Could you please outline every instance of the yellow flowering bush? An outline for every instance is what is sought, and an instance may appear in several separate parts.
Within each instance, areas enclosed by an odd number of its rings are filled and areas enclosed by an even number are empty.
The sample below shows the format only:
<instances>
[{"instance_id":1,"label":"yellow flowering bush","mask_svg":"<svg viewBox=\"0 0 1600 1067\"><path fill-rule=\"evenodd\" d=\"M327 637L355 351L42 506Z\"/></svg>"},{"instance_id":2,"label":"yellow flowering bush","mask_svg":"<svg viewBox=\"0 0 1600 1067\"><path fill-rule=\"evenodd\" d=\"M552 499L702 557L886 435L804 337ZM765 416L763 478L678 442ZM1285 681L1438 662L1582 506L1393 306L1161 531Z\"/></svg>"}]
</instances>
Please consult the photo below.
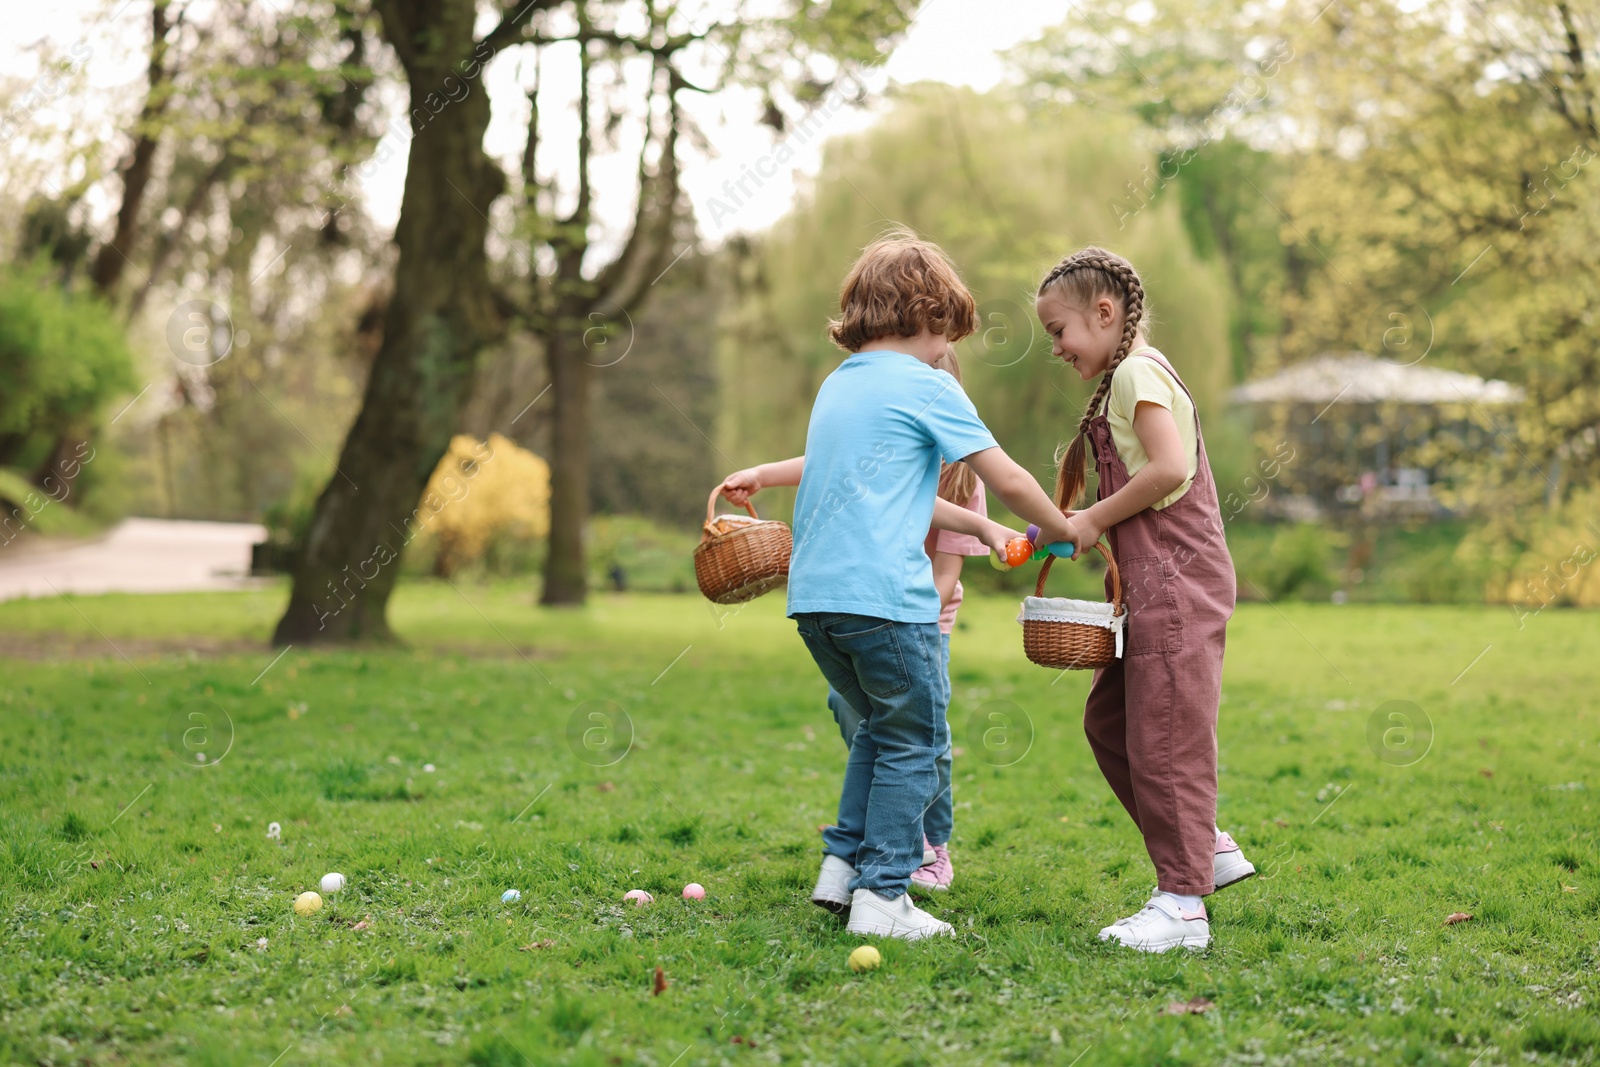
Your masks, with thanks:
<instances>
[{"instance_id":1,"label":"yellow flowering bush","mask_svg":"<svg viewBox=\"0 0 1600 1067\"><path fill-rule=\"evenodd\" d=\"M550 524L550 475L548 462L499 434L491 434L486 443L464 434L455 436L425 489L419 515L426 516L419 538L421 552L434 552L434 572L446 578L464 566L479 562L498 540L511 539L523 541L547 537Z\"/></svg>"}]
</instances>

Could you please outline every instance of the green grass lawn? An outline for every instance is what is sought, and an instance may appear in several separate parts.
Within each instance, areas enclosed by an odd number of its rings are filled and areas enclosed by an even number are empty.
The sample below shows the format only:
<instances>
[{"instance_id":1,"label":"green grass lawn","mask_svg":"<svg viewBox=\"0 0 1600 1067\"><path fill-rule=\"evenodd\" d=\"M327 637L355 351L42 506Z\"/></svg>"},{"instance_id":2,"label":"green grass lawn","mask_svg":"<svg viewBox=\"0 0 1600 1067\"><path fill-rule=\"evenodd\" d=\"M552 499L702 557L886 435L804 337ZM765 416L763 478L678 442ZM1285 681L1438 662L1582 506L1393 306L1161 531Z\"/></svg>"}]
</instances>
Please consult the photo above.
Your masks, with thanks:
<instances>
[{"instance_id":1,"label":"green grass lawn","mask_svg":"<svg viewBox=\"0 0 1600 1067\"><path fill-rule=\"evenodd\" d=\"M1088 675L1056 676L1024 662L1012 599L974 599L954 640L957 883L929 906L959 931L949 942L883 945L882 969L854 976L845 964L855 940L807 899L844 762L818 677L774 596L722 618L696 597L599 597L583 612L541 612L522 586L405 585L391 608L409 649L274 653L264 645L285 591L0 604L0 629L19 658L0 661L0 1063L703 1065L707 1063L1448 1064L1595 1063L1600 1057L1600 872L1595 804L1600 615L1550 611L1519 622L1506 608L1245 604L1231 628L1221 728L1221 816L1263 872L1212 900L1214 946L1204 953L1149 957L1096 944L1094 931L1142 903L1155 879L1138 837L1097 773L1078 724ZM332 870L350 882L312 917L297 917L290 902ZM183 653L184 635L206 638L220 654ZM624 891L653 891L652 907L624 907ZM1193 997L1212 1003L1203 1014L1168 1013ZM705 901L679 899L687 881L705 884Z\"/></svg>"}]
</instances>

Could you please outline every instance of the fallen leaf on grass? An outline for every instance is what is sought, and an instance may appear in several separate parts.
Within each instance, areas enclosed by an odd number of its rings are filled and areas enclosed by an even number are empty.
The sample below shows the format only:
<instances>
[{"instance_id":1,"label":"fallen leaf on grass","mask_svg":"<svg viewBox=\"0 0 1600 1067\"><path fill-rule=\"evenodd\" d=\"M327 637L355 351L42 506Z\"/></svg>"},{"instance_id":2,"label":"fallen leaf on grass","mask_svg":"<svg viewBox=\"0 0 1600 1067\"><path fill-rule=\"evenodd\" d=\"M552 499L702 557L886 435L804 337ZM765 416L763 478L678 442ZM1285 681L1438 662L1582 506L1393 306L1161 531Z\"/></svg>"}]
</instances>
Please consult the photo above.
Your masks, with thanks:
<instances>
[{"instance_id":1,"label":"fallen leaf on grass","mask_svg":"<svg viewBox=\"0 0 1600 1067\"><path fill-rule=\"evenodd\" d=\"M658 996L668 988L668 983L663 968L659 965L655 968L653 984L653 995Z\"/></svg>"},{"instance_id":2,"label":"fallen leaf on grass","mask_svg":"<svg viewBox=\"0 0 1600 1067\"><path fill-rule=\"evenodd\" d=\"M757 1042L753 1039L745 1037L741 1035L735 1035L730 1038L730 1044L741 1044L751 1048L757 1047Z\"/></svg>"},{"instance_id":3,"label":"fallen leaf on grass","mask_svg":"<svg viewBox=\"0 0 1600 1067\"><path fill-rule=\"evenodd\" d=\"M1273 819L1274 824L1281 828L1286 828L1290 825L1288 822L1282 819Z\"/></svg>"},{"instance_id":4,"label":"fallen leaf on grass","mask_svg":"<svg viewBox=\"0 0 1600 1067\"><path fill-rule=\"evenodd\" d=\"M1478 773L1483 777L1488 778L1493 778L1494 774L1493 770L1489 768L1481 768Z\"/></svg>"},{"instance_id":5,"label":"fallen leaf on grass","mask_svg":"<svg viewBox=\"0 0 1600 1067\"><path fill-rule=\"evenodd\" d=\"M1562 888L1564 892L1574 893L1579 891L1578 887L1566 885L1563 884Z\"/></svg>"},{"instance_id":6,"label":"fallen leaf on grass","mask_svg":"<svg viewBox=\"0 0 1600 1067\"><path fill-rule=\"evenodd\" d=\"M615 791L616 787L611 781L603 781L597 785L598 791L604 793Z\"/></svg>"},{"instance_id":7,"label":"fallen leaf on grass","mask_svg":"<svg viewBox=\"0 0 1600 1067\"><path fill-rule=\"evenodd\" d=\"M1169 1015L1202 1014L1214 1008L1214 1002L1205 997L1197 996L1185 1002L1171 1002L1164 1008L1164 1013Z\"/></svg>"},{"instance_id":8,"label":"fallen leaf on grass","mask_svg":"<svg viewBox=\"0 0 1600 1067\"><path fill-rule=\"evenodd\" d=\"M544 939L521 947L519 951L535 951L535 950L552 948L556 946L556 942L552 939Z\"/></svg>"},{"instance_id":9,"label":"fallen leaf on grass","mask_svg":"<svg viewBox=\"0 0 1600 1067\"><path fill-rule=\"evenodd\" d=\"M372 924L370 920L370 915L362 920L354 924L349 928L353 931L359 931L371 928Z\"/></svg>"},{"instance_id":10,"label":"fallen leaf on grass","mask_svg":"<svg viewBox=\"0 0 1600 1067\"><path fill-rule=\"evenodd\" d=\"M1470 914L1462 912L1452 912L1444 921L1444 925L1448 926L1471 920L1474 917Z\"/></svg>"}]
</instances>

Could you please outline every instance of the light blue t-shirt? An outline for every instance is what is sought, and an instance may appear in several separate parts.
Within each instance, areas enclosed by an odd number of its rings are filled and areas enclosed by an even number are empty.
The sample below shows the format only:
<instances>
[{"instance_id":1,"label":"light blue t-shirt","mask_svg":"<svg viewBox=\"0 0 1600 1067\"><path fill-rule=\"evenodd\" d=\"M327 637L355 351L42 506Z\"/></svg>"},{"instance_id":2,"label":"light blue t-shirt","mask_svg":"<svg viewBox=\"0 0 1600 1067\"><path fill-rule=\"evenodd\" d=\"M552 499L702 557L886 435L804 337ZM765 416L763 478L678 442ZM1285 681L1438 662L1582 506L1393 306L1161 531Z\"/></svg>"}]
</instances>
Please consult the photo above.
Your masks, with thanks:
<instances>
[{"instance_id":1,"label":"light blue t-shirt","mask_svg":"<svg viewBox=\"0 0 1600 1067\"><path fill-rule=\"evenodd\" d=\"M930 526L941 466L997 445L955 377L901 352L876 351L852 355L823 382L811 414L793 525L794 543L788 586L788 613L841 612L912 623L935 623L941 604L924 544Z\"/></svg>"}]
</instances>

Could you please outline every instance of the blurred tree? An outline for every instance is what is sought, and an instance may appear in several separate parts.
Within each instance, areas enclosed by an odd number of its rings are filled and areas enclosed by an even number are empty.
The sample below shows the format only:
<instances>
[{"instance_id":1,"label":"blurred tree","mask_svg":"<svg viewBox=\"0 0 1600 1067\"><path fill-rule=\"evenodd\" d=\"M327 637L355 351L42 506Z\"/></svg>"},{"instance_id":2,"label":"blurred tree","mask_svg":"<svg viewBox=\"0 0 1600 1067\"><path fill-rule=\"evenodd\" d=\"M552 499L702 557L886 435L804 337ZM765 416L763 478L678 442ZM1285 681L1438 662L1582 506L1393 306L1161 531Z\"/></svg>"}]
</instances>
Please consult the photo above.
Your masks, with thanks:
<instances>
[{"instance_id":1,"label":"blurred tree","mask_svg":"<svg viewBox=\"0 0 1600 1067\"><path fill-rule=\"evenodd\" d=\"M125 270L140 228L144 198L152 177L155 156L163 130L163 123L172 95L173 63L169 56L171 45L169 35L182 24L187 9L168 0L151 0L151 27L144 101L133 127L131 149L118 171L121 193L113 235L101 245L90 266L90 279L101 294L112 294Z\"/></svg>"},{"instance_id":2,"label":"blurred tree","mask_svg":"<svg viewBox=\"0 0 1600 1067\"><path fill-rule=\"evenodd\" d=\"M398 571L393 565L422 491L453 436L470 393L480 349L504 332L504 321L491 296L484 245L490 208L505 186L504 172L483 151L483 136L490 118L488 95L479 79L492 56L521 39L532 16L550 6L549 0L530 0L498 9L500 17L483 37L476 34L477 0L375 0L385 36L403 67L409 87L411 130L405 190L394 240L400 252L379 348L369 375L361 409L347 436L334 472L320 496L295 568L289 604L273 635L276 643L389 638L386 605ZM334 613L325 605L341 588L354 598Z\"/></svg>"},{"instance_id":3,"label":"blurred tree","mask_svg":"<svg viewBox=\"0 0 1600 1067\"><path fill-rule=\"evenodd\" d=\"M727 287L723 257L689 253L659 283L660 292L635 313L631 353L597 377L590 439L593 461L590 477L591 500L597 513L642 515L669 524L697 529L703 518L705 496L723 474L713 443L706 435L715 427L718 405L715 349L718 323Z\"/></svg>"},{"instance_id":4,"label":"blurred tree","mask_svg":"<svg viewBox=\"0 0 1600 1067\"><path fill-rule=\"evenodd\" d=\"M773 15L766 4L727 4L713 24L698 30L672 5L652 0L573 0L541 13L536 23L527 139L522 161L521 238L527 242L513 296L543 341L551 394L552 527L541 598L545 604L578 604L585 598L587 579L583 533L590 509L592 384L595 369L612 365L618 345L606 343L623 332L649 290L675 262L675 246L692 243L691 221L680 201L678 146L681 136L695 134L679 100L683 93L714 93L733 85L760 85L766 100L766 119L780 134L785 127L784 107L805 106L831 90L847 64L881 61L888 41L908 26L916 0L860 0L847 4L815 5L786 0ZM551 148L543 121L549 88L539 81L546 51L575 48L577 65L576 180L568 190L540 169ZM603 242L593 214L592 168L629 121L640 129L634 219L625 232Z\"/></svg>"},{"instance_id":5,"label":"blurred tree","mask_svg":"<svg viewBox=\"0 0 1600 1067\"><path fill-rule=\"evenodd\" d=\"M1600 44L1600 16L1592 7L1505 0L1488 13L1469 1L1401 10L1383 6L1332 9L1310 32L1318 38L1301 52L1295 93L1281 101L1286 121L1302 131L1303 153L1283 207L1287 219L1321 255L1303 297L1296 297L1285 350L1302 355L1336 344L1360 347L1396 363L1436 360L1526 387L1527 401L1511 420L1499 413L1475 412L1494 432L1495 448L1460 452L1454 459L1477 469L1477 502L1508 518L1500 535L1513 537L1524 506L1560 503L1600 482L1600 321L1600 195L1593 162L1600 151L1594 66Z\"/></svg>"},{"instance_id":6,"label":"blurred tree","mask_svg":"<svg viewBox=\"0 0 1600 1067\"><path fill-rule=\"evenodd\" d=\"M145 99L134 126L132 148L119 173L121 192L113 236L101 244L89 267L89 280L103 298L112 299L129 258L126 251L136 238L145 193L150 181L160 133L160 124L170 98L172 66L168 56L170 34L183 19L183 8L167 0L152 0ZM77 263L82 250L73 246L84 243L71 226L58 224L67 217L63 206L47 201L37 201L24 224L24 241L47 249L52 258L63 265L65 278ZM76 410L55 426L56 439L32 476L37 485L65 466L72 455L79 454L96 411L92 408Z\"/></svg>"},{"instance_id":7,"label":"blurred tree","mask_svg":"<svg viewBox=\"0 0 1600 1067\"><path fill-rule=\"evenodd\" d=\"M1270 254L1259 233L1275 228L1282 259L1253 285L1247 266L1273 257L1249 252L1235 269L1235 287L1269 310L1256 321L1280 335L1256 368L1354 348L1403 366L1427 360L1525 386L1527 400L1514 414L1465 403L1462 424L1484 430L1487 447L1472 432L1429 435L1389 461L1451 472L1450 503L1487 511L1497 559L1532 546L1527 509L1543 504L1567 514L1600 483L1600 276L1600 192L1592 162L1600 150L1594 65L1600 60L1600 15L1591 4L1456 0L1422 5L1351 5L1302 0L1276 5L1230 5L1217 0L1159 0L1154 4L1076 4L1076 18L1019 57L1044 96L1067 96L1138 117L1164 143L1165 168L1128 193L1159 192L1174 170L1181 201L1231 222L1212 231L1257 234L1249 245ZM1260 438L1269 448L1292 413L1283 410ZM1220 212L1205 203L1221 192Z\"/></svg>"},{"instance_id":8,"label":"blurred tree","mask_svg":"<svg viewBox=\"0 0 1600 1067\"><path fill-rule=\"evenodd\" d=\"M62 287L53 271L43 264L0 266L0 404L0 468L49 446L62 425L77 424L93 415L109 398L132 387L134 380L130 354L121 326L110 309L92 292ZM47 465L33 482L64 502L82 468L83 450L59 456L49 447Z\"/></svg>"},{"instance_id":9,"label":"blurred tree","mask_svg":"<svg viewBox=\"0 0 1600 1067\"><path fill-rule=\"evenodd\" d=\"M362 406L332 478L319 499L295 573L290 604L274 635L275 642L386 638L385 608L397 570L372 560L394 558L390 543L401 530L470 398L479 349L504 333L504 313L523 311L544 343L553 396L552 521L545 601L570 604L584 597L582 526L588 507L589 364L585 340L603 334L667 266L679 221L676 144L684 122L676 95L694 88L675 64L682 51L715 36L732 59L722 76L772 77L744 41L759 28L767 56L831 43L845 57L874 53L885 32L904 28L912 4L887 2L824 10L797 8L776 21L756 20L692 31L676 9L599 2L538 0L500 6L497 26L479 40L471 32L477 5L470 0L376 0L387 37L407 73L415 128L396 243L400 251L394 289ZM524 258L521 292L490 292L484 250L490 210L505 177L481 149L489 102L474 80L499 50L524 43L543 49L575 44L579 57L577 179L570 210L559 212L539 177L539 87L533 88L523 169L524 237L534 250ZM602 266L593 235L591 164L597 143L592 77L597 68L631 55L649 69L637 115L644 127L634 223L615 256ZM360 594L334 617L318 603L355 581ZM610 106L599 138L609 137L627 110ZM428 121L448 108L449 122Z\"/></svg>"},{"instance_id":10,"label":"blurred tree","mask_svg":"<svg viewBox=\"0 0 1600 1067\"><path fill-rule=\"evenodd\" d=\"M804 448L810 397L843 356L826 338L823 325L838 312L838 285L862 246L893 225L907 226L948 250L977 298L982 328L958 346L968 391L1002 445L1043 480L1053 479L1052 449L1073 432L1090 388L1050 355L1050 345L1032 310L1038 279L1064 255L1088 243L1102 244L1127 255L1142 273L1154 321L1151 339L1171 357L1207 414L1216 410L1229 377L1228 296L1222 269L1197 257L1172 199L1153 204L1118 223L1104 208L1148 157L1121 122L1077 108L1047 107L1000 92L984 95L937 85L914 85L872 130L829 142L819 176L798 208L743 252L730 248L739 290L721 341L721 417L717 439L729 467L797 454Z\"/></svg>"},{"instance_id":11,"label":"blurred tree","mask_svg":"<svg viewBox=\"0 0 1600 1067\"><path fill-rule=\"evenodd\" d=\"M625 332L605 340L614 353L595 377L589 432L591 505L596 514L635 515L677 526L698 529L705 494L719 477L722 464L707 434L716 423L718 400L716 366L717 325L728 284L723 257L690 251L657 284L653 298L631 311ZM540 417L549 377L540 339L526 332L512 335L480 368L473 395L462 417L462 431L481 439L500 431L538 455L550 454L552 420Z\"/></svg>"},{"instance_id":12,"label":"blurred tree","mask_svg":"<svg viewBox=\"0 0 1600 1067\"><path fill-rule=\"evenodd\" d=\"M156 501L152 486L164 485L167 512L249 518L293 481L297 454L317 451L282 414L285 408L313 426L347 418L337 385L305 390L306 403L284 397L311 359L284 366L278 341L304 335L325 306L342 306L342 280L383 259L355 210L337 210L355 195L351 164L371 153L377 135L355 113L375 73L365 65L372 18L341 0L293 0L266 6L235 0L206 4L150 0L142 93L130 94L136 107L125 119L126 145L82 139L95 123L27 124L15 133L32 150L58 161L61 175L18 173L32 187L53 190L28 202L17 239L21 256L47 254L60 265L63 285L80 277L126 314L130 329L156 343L138 346L168 356L148 364L150 401L119 427L119 439L141 466L149 455L152 477L117 487L144 509ZM56 429L55 455L69 454L92 424L92 411ZM97 120L107 102L80 84L61 103ZM104 198L112 205L103 240L93 240L96 214L89 205Z\"/></svg>"},{"instance_id":13,"label":"blurred tree","mask_svg":"<svg viewBox=\"0 0 1600 1067\"><path fill-rule=\"evenodd\" d=\"M1277 340L1284 328L1284 290L1303 281L1302 248L1279 239L1283 221L1274 204L1282 198L1291 171L1271 95L1281 73L1296 61L1295 42L1227 0L1179 0L1132 6L1113 0L1090 0L1074 6L1074 17L1013 53L1029 98L1070 104L1131 120L1134 137L1153 154L1104 205L1108 216L1121 220L1166 195L1175 195L1198 255L1223 267L1231 293L1232 378L1243 381L1262 363L1274 364Z\"/></svg>"}]
</instances>

